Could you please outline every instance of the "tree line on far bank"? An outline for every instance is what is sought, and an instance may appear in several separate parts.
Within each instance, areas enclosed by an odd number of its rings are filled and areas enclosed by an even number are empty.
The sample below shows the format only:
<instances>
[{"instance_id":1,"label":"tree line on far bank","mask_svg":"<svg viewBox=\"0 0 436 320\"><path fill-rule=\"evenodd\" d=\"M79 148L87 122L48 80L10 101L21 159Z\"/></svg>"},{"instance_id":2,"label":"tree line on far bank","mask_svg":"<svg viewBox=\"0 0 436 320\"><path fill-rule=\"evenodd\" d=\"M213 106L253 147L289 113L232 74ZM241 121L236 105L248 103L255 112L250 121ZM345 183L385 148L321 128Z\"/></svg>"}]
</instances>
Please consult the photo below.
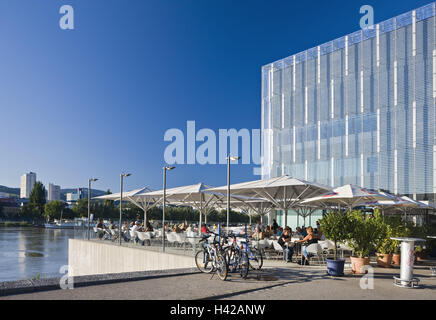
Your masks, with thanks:
<instances>
[{"instance_id":1,"label":"tree line on far bank","mask_svg":"<svg viewBox=\"0 0 436 320\"><path fill-rule=\"evenodd\" d=\"M88 217L88 199L80 199L70 208L66 206L64 202L58 200L49 202L46 201L46 190L44 186L41 182L36 182L29 196L29 202L22 207L19 213L20 217L38 221L48 221L61 218L66 219L71 219L84 217ZM94 220L100 218L111 219L118 222L120 212L119 207L114 201L108 200L102 201L91 201L90 207L90 211L94 216ZM199 212L190 207L167 207L165 211L165 219L176 221L199 221ZM134 220L143 220L144 216L144 210L131 203L125 203L123 206L123 219ZM226 210L214 210L207 215L207 220L211 222L226 222L227 218L227 214ZM240 223L249 222L248 214L232 211L230 213L230 221L233 223ZM147 220L162 220L162 208L158 207L154 207L147 211ZM256 221L260 216L253 216L251 221ZM111 194L110 190L107 190L106 194Z\"/></svg>"}]
</instances>

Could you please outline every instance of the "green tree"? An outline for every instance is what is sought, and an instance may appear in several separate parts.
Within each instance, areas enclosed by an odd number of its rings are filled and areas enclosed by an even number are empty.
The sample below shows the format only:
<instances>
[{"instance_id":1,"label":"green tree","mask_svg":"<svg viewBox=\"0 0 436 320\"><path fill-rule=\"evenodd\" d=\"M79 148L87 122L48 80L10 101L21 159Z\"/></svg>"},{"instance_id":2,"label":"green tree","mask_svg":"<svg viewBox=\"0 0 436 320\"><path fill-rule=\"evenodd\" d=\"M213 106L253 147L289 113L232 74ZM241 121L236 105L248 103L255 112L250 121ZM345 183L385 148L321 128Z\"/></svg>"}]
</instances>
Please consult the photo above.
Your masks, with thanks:
<instances>
[{"instance_id":1,"label":"green tree","mask_svg":"<svg viewBox=\"0 0 436 320\"><path fill-rule=\"evenodd\" d=\"M371 251L375 249L377 240L379 236L380 232L379 227L377 224L377 219L369 215L365 217L365 216L360 210L354 210L347 213L349 221L350 230L347 242L350 247L353 248L357 256L361 258L368 257ZM374 215L378 214L377 209Z\"/></svg>"},{"instance_id":2,"label":"green tree","mask_svg":"<svg viewBox=\"0 0 436 320\"><path fill-rule=\"evenodd\" d=\"M88 215L88 202L87 198L83 198L85 199L80 199L74 204L72 209L76 217L87 217Z\"/></svg>"},{"instance_id":3,"label":"green tree","mask_svg":"<svg viewBox=\"0 0 436 320\"><path fill-rule=\"evenodd\" d=\"M45 204L44 211L44 215L48 222L51 218L56 219L60 219L61 215L62 214L65 207L64 203L60 200L56 200Z\"/></svg>"},{"instance_id":4,"label":"green tree","mask_svg":"<svg viewBox=\"0 0 436 320\"><path fill-rule=\"evenodd\" d=\"M341 241L345 241L347 238L350 231L349 228L350 223L347 215L339 212L329 212L319 221L320 225L321 231L325 236L327 238L334 241L335 246L334 253L334 260L337 260L337 243Z\"/></svg>"},{"instance_id":5,"label":"green tree","mask_svg":"<svg viewBox=\"0 0 436 320\"><path fill-rule=\"evenodd\" d=\"M41 182L37 181L34 185L29 197L29 204L32 210L30 211L33 213L33 217L36 218L42 218L44 215L44 207L46 203L46 190L44 186Z\"/></svg>"}]
</instances>

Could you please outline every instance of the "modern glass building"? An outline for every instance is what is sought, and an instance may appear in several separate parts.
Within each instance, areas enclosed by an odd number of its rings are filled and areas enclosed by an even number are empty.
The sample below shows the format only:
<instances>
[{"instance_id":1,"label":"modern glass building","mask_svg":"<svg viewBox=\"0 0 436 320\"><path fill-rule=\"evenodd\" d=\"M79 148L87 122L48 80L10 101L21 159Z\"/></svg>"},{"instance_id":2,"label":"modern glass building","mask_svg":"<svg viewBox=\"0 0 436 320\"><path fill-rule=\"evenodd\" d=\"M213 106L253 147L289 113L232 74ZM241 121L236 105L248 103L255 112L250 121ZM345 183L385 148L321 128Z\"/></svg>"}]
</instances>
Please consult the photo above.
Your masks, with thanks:
<instances>
[{"instance_id":1,"label":"modern glass building","mask_svg":"<svg viewBox=\"0 0 436 320\"><path fill-rule=\"evenodd\" d=\"M395 194L407 195L418 200L434 200L436 191L436 127L435 123L436 73L436 29L435 2L425 6L332 41L293 55L262 67L262 149L263 161L262 172L263 178L278 176L283 174L336 187L349 183L372 189L383 189Z\"/></svg>"}]
</instances>

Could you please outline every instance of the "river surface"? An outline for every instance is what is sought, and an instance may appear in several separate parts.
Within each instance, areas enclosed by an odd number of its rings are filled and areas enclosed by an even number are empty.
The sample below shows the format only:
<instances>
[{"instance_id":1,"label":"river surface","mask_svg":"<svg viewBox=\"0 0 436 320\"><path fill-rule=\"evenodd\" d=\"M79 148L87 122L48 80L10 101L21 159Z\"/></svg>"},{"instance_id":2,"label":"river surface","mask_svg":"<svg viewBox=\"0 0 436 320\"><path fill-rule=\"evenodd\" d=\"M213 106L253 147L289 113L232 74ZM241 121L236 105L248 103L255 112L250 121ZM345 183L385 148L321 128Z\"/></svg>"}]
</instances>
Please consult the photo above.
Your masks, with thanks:
<instances>
[{"instance_id":1,"label":"river surface","mask_svg":"<svg viewBox=\"0 0 436 320\"><path fill-rule=\"evenodd\" d=\"M4 281L30 279L39 275L40 278L59 277L64 276L66 272L60 273L61 267L68 264L68 239L73 238L84 238L84 232L80 230L68 229L50 229L26 227L0 227L0 282Z\"/></svg>"}]
</instances>

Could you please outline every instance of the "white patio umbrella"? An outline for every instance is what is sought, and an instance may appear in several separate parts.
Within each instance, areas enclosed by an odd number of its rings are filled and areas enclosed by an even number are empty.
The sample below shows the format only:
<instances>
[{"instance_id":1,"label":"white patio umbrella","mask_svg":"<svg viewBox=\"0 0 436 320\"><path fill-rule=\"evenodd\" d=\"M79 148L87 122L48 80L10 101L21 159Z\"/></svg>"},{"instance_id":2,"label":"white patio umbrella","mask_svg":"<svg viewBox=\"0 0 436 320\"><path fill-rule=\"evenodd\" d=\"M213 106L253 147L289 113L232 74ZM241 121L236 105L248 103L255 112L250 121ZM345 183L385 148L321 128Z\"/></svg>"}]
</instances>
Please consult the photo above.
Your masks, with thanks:
<instances>
[{"instance_id":1,"label":"white patio umbrella","mask_svg":"<svg viewBox=\"0 0 436 320\"><path fill-rule=\"evenodd\" d=\"M268 215L271 211L275 209L275 205L269 201L265 199L257 198L250 198L238 196L233 196L233 200L230 204L232 208L239 209L248 214L250 219L249 223L251 224L251 217L253 213L260 215L262 224L264 216ZM226 201L225 201L217 203L217 206L222 209L226 208ZM226 198L222 199L226 200Z\"/></svg>"},{"instance_id":2,"label":"white patio umbrella","mask_svg":"<svg viewBox=\"0 0 436 320\"><path fill-rule=\"evenodd\" d=\"M202 219L202 214L205 214L205 216L211 211L212 211L216 202L221 201L221 195L210 192L205 191L211 188L211 187L201 182L196 184L167 189L166 190L166 202L168 203L188 205L196 209L200 212L199 225L199 230L201 229ZM163 190L159 190L157 191L147 192L139 194L138 196L145 196L150 197L156 199L157 203L163 203Z\"/></svg>"},{"instance_id":3,"label":"white patio umbrella","mask_svg":"<svg viewBox=\"0 0 436 320\"><path fill-rule=\"evenodd\" d=\"M402 196L401 199L403 199L406 203L403 205L399 207L403 212L404 214L404 219L406 223L407 221L407 214L408 210L412 208L419 209L428 209L432 208L428 205L424 203L410 198L406 196Z\"/></svg>"},{"instance_id":4,"label":"white patio umbrella","mask_svg":"<svg viewBox=\"0 0 436 320\"><path fill-rule=\"evenodd\" d=\"M304 204L316 204L314 203L322 204L325 206L345 206L351 209L356 206L361 205L366 202L384 200L390 200L390 197L387 196L380 193L356 186L349 184L334 189L330 192L323 194L319 196L307 199L301 202Z\"/></svg>"},{"instance_id":5,"label":"white patio umbrella","mask_svg":"<svg viewBox=\"0 0 436 320\"><path fill-rule=\"evenodd\" d=\"M156 200L152 197L146 197L140 194L152 191L147 187L137 189L126 192L123 192L123 200L126 200L134 204L140 208L144 211L144 226L147 220L147 211L152 208L156 205ZM121 197L121 193L112 193L114 194L105 195L92 198L94 200L108 200L119 201Z\"/></svg>"},{"instance_id":6,"label":"white patio umbrella","mask_svg":"<svg viewBox=\"0 0 436 320\"><path fill-rule=\"evenodd\" d=\"M298 204L302 199L316 196L331 190L330 188L322 185L298 179L285 175L284 176L267 179L252 181L231 185L231 197L242 196L254 198L261 198L269 201L274 205L275 209L284 210L285 221L284 222L287 226L287 210L289 210ZM207 191L218 192L223 194L227 194L227 186L223 186L216 188L212 188Z\"/></svg>"}]
</instances>

